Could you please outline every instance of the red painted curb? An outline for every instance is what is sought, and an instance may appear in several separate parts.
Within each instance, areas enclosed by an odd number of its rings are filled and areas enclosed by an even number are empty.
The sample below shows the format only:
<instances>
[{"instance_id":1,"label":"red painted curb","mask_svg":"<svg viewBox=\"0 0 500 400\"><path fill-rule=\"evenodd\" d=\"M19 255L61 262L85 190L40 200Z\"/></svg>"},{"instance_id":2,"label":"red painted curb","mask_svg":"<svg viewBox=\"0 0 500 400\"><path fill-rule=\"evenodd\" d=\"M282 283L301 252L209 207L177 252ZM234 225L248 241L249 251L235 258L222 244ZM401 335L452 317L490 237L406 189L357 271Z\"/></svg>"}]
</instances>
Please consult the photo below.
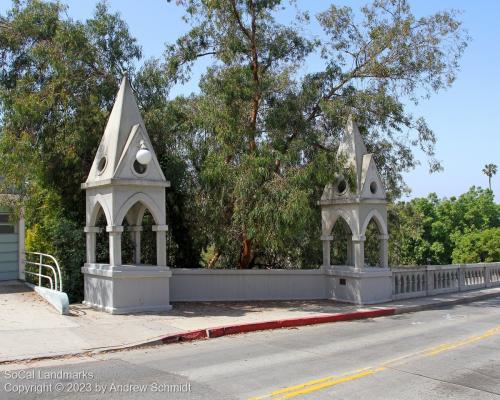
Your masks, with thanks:
<instances>
[{"instance_id":1,"label":"red painted curb","mask_svg":"<svg viewBox=\"0 0 500 400\"><path fill-rule=\"evenodd\" d=\"M258 322L224 326L191 331L165 336L157 341L166 344L191 341L210 338L215 338L230 335L258 331L294 327L360 319L371 318L391 315L395 314L396 308L384 308L375 310L355 311L356 312L307 316L298 318Z\"/></svg>"},{"instance_id":2,"label":"red painted curb","mask_svg":"<svg viewBox=\"0 0 500 400\"><path fill-rule=\"evenodd\" d=\"M207 334L208 338L214 338L227 335L258 331L310 325L333 322L353 320L383 316L394 315L396 310L395 308L383 308L383 309L360 311L334 314L309 316L291 319L259 322L225 326L207 329Z\"/></svg>"},{"instance_id":3,"label":"red painted curb","mask_svg":"<svg viewBox=\"0 0 500 400\"><path fill-rule=\"evenodd\" d=\"M202 339L207 338L207 330L203 329L202 330L198 330L185 332L177 334L166 336L160 339L163 344L190 341Z\"/></svg>"}]
</instances>

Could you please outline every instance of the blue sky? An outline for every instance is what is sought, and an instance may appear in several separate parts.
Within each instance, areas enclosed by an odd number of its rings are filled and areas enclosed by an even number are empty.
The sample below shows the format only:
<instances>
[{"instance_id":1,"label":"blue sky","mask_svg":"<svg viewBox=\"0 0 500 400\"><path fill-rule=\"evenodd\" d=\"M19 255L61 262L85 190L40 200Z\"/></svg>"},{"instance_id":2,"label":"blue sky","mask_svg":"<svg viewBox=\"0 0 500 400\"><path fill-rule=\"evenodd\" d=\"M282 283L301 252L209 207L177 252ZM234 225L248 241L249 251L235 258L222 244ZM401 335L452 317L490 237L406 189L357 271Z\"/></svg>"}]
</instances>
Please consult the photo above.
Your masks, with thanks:
<instances>
[{"instance_id":1,"label":"blue sky","mask_svg":"<svg viewBox=\"0 0 500 400\"><path fill-rule=\"evenodd\" d=\"M412 0L412 8L417 16L424 16L440 10L453 8L464 11L461 18L472 39L462 59L458 78L451 89L433 95L430 100L423 101L417 106L409 105L415 116L423 116L436 133L438 140L436 148L437 158L442 161L444 172L429 174L424 154L416 153L421 165L404 177L412 190L410 197L423 196L435 191L440 197L458 195L466 191L473 185L487 187L487 177L481 172L484 165L491 162L500 166L500 100L500 0L454 0L422 1ZM120 12L128 24L131 32L142 46L145 57L162 57L165 42L172 42L189 27L182 21L183 10L172 2L164 0L151 0L140 2L136 0L109 0L110 10ZM96 0L63 0L69 7L68 14L71 18L84 20L92 15ZM297 7L301 10L308 10L312 16L328 7L332 0L316 0L312 1L298 0ZM172 94L196 91L196 81L174 89ZM366 1L333 0L336 4L349 5L355 10L360 8ZM322 34L314 22L303 32L311 37ZM493 189L498 199L500 195L500 171L493 179ZM305 67L304 71L313 71L320 67L313 58ZM280 18L290 19L291 11L280 12ZM1 1L0 12L4 12L10 2ZM201 67L196 72L200 74Z\"/></svg>"}]
</instances>

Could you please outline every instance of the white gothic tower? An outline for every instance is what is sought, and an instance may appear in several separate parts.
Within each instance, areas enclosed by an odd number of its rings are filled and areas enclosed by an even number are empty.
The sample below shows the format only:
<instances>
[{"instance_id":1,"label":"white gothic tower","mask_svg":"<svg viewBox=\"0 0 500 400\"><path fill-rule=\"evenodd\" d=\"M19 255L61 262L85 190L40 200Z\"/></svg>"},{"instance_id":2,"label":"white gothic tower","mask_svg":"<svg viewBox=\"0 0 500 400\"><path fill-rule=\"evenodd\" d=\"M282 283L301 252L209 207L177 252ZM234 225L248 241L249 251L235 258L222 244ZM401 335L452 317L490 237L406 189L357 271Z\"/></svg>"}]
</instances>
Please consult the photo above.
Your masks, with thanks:
<instances>
[{"instance_id":1,"label":"white gothic tower","mask_svg":"<svg viewBox=\"0 0 500 400\"><path fill-rule=\"evenodd\" d=\"M165 189L169 184L162 171L139 111L133 92L126 75L122 81L111 113L88 177L82 188L86 190L86 213L87 261L82 270L85 276L85 304L113 313L121 313L170 309L169 300L169 278L171 274L166 261L166 232ZM141 244L142 220L147 209L154 220L153 230L156 234L156 253L157 265L142 265L141 260ZM96 263L96 234L101 230L95 225L100 214L106 216L106 231L109 235L109 263ZM134 253L132 265L122 265L122 238L125 224L131 237Z\"/></svg>"},{"instance_id":2,"label":"white gothic tower","mask_svg":"<svg viewBox=\"0 0 500 400\"><path fill-rule=\"evenodd\" d=\"M351 302L368 304L376 299L380 302L380 296L391 292L391 275L388 265L387 201L384 186L376 166L373 154L368 153L363 141L357 125L353 119L349 118L337 155L339 162L346 162L348 173L343 176L339 176L330 184L326 185L320 201L322 221L323 268L332 278L329 289L332 298ZM334 238L332 232L335 225L339 219L343 219L350 230L351 235L347 242L347 265L341 266L331 266L330 260L331 242ZM373 218L379 230L379 262L377 267L366 267L364 254L365 236L368 225Z\"/></svg>"}]
</instances>

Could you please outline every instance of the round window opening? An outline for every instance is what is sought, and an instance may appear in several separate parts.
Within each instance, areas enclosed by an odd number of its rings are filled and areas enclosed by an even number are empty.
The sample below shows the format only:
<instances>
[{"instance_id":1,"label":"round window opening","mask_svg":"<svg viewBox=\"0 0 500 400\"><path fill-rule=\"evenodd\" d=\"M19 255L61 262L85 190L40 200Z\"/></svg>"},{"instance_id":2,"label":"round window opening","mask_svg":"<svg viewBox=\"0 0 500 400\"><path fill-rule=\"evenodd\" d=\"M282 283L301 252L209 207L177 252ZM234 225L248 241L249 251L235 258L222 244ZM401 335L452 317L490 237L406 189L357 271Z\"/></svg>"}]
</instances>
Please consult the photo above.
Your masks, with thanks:
<instances>
[{"instance_id":1,"label":"round window opening","mask_svg":"<svg viewBox=\"0 0 500 400\"><path fill-rule=\"evenodd\" d=\"M147 169L147 165L145 165L140 163L136 160L133 165L134 170L137 174L142 175L146 173Z\"/></svg>"},{"instance_id":2,"label":"round window opening","mask_svg":"<svg viewBox=\"0 0 500 400\"><path fill-rule=\"evenodd\" d=\"M100 175L104 170L106 166L107 162L107 158L105 156L101 158L98 164L97 170Z\"/></svg>"},{"instance_id":3,"label":"round window opening","mask_svg":"<svg viewBox=\"0 0 500 400\"><path fill-rule=\"evenodd\" d=\"M375 194L376 193L378 188L377 189L377 184L376 182L372 182L370 185L370 190L372 194Z\"/></svg>"},{"instance_id":4,"label":"round window opening","mask_svg":"<svg viewBox=\"0 0 500 400\"><path fill-rule=\"evenodd\" d=\"M344 194L346 192L347 188L347 182L343 179L338 183L337 188L337 189L340 194Z\"/></svg>"}]
</instances>

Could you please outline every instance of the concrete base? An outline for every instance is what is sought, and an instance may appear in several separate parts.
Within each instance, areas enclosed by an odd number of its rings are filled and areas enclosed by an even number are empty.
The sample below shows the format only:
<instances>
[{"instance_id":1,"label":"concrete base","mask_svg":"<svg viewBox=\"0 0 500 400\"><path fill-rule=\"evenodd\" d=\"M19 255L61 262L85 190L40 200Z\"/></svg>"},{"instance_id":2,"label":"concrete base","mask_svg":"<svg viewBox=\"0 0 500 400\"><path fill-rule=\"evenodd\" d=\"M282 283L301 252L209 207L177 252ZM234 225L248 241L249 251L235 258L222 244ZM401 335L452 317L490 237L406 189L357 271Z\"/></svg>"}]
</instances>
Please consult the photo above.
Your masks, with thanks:
<instances>
[{"instance_id":1,"label":"concrete base","mask_svg":"<svg viewBox=\"0 0 500 400\"><path fill-rule=\"evenodd\" d=\"M68 297L66 293L54 290L47 288L34 285L28 282L24 282L24 283L43 298L57 310L60 314L65 315L69 315L69 301Z\"/></svg>"},{"instance_id":2,"label":"concrete base","mask_svg":"<svg viewBox=\"0 0 500 400\"><path fill-rule=\"evenodd\" d=\"M357 304L359 305L368 304L377 304L392 301L392 274L390 269L386 268L367 268L359 270L352 267L341 266L325 269L327 284L328 298L334 300Z\"/></svg>"},{"instance_id":3,"label":"concrete base","mask_svg":"<svg viewBox=\"0 0 500 400\"><path fill-rule=\"evenodd\" d=\"M172 274L169 267L133 265L111 266L107 264L87 264L81 269L84 276L84 304L91 307L114 314L119 314L145 312L162 312L171 310L169 299L169 280Z\"/></svg>"}]
</instances>

